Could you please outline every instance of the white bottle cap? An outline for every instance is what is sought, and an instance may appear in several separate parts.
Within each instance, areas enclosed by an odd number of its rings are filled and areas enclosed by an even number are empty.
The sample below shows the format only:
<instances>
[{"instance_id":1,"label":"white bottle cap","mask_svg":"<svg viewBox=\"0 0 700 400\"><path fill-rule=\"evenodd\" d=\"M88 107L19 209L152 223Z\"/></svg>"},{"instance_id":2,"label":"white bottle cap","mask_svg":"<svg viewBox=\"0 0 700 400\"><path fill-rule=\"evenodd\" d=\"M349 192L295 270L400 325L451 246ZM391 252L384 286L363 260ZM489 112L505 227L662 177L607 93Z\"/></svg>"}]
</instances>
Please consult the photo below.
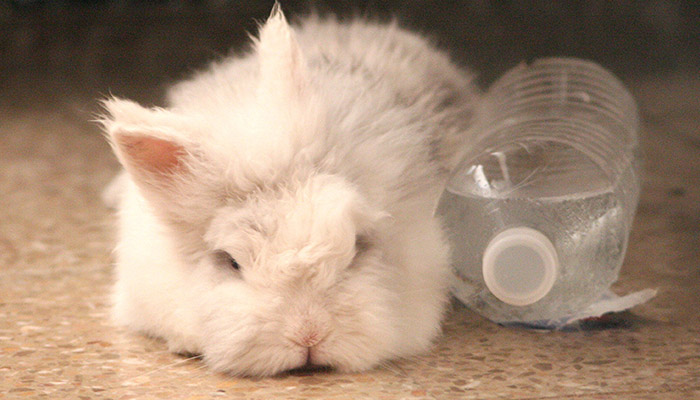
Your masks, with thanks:
<instances>
[{"instance_id":1,"label":"white bottle cap","mask_svg":"<svg viewBox=\"0 0 700 400\"><path fill-rule=\"evenodd\" d=\"M517 306L523 306L535 303L541 299L550 291L554 284L559 266L556 250L550 240L542 233L534 229L523 227L517 227L505 230L494 237L489 243L484 253L483 260L483 274L486 285L493 295L505 303Z\"/></svg>"}]
</instances>

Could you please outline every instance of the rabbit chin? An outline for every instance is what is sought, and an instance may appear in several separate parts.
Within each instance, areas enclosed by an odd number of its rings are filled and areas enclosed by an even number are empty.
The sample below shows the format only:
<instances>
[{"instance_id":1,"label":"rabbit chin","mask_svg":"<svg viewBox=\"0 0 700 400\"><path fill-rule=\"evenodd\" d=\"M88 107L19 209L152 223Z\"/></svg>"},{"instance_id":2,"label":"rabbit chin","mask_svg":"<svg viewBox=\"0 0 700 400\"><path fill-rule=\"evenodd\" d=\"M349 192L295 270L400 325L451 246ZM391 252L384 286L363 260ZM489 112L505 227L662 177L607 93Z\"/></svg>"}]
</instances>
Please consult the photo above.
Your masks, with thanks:
<instances>
[{"instance_id":1,"label":"rabbit chin","mask_svg":"<svg viewBox=\"0 0 700 400\"><path fill-rule=\"evenodd\" d=\"M219 341L211 348L207 348L204 354L204 360L213 370L237 376L269 376L301 368L318 368L327 367L340 372L355 372L370 369L384 359L381 355L385 350L375 344L378 342L352 345L347 342L339 343L325 342L310 348L278 341L274 343L265 343L261 341L242 351L231 351L238 343L228 348L224 347L226 343Z\"/></svg>"},{"instance_id":2,"label":"rabbit chin","mask_svg":"<svg viewBox=\"0 0 700 400\"><path fill-rule=\"evenodd\" d=\"M250 315L232 323L233 314L210 319L204 328L202 352L206 363L215 370L235 375L254 376L267 376L302 367L329 367L335 370L346 372L368 369L389 356L392 346L396 341L396 333L383 319L388 321L388 310L381 311L381 316L358 312L354 315L331 317L332 321L324 332L319 332L319 341L307 347L285 333L289 331L286 314L293 313L286 307L279 307L277 312L270 312L271 307L266 310L267 316ZM352 325L346 325L341 319L353 320Z\"/></svg>"},{"instance_id":3,"label":"rabbit chin","mask_svg":"<svg viewBox=\"0 0 700 400\"><path fill-rule=\"evenodd\" d=\"M353 372L368 369L387 357L393 335L387 328L376 325L363 330L358 329L353 332L343 332L333 331L318 343L310 347L303 346L280 335L274 328L269 331L256 331L242 334L233 327L226 329L217 328L216 334L207 336L203 348L204 361L215 370L235 375L254 376L268 376L303 367L328 367L343 372Z\"/></svg>"},{"instance_id":4,"label":"rabbit chin","mask_svg":"<svg viewBox=\"0 0 700 400\"><path fill-rule=\"evenodd\" d=\"M331 334L318 344L308 348L290 341L273 333L268 335L264 334L249 336L245 339L237 338L233 335L226 337L222 334L210 338L203 348L204 360L212 369L229 374L243 376L268 376L300 368L310 368L327 367L340 372L355 372L369 369L388 359L394 358L392 342L398 332L380 331L389 327L369 326L363 333L359 330L342 334ZM429 347L429 340L425 340L425 347Z\"/></svg>"}]
</instances>

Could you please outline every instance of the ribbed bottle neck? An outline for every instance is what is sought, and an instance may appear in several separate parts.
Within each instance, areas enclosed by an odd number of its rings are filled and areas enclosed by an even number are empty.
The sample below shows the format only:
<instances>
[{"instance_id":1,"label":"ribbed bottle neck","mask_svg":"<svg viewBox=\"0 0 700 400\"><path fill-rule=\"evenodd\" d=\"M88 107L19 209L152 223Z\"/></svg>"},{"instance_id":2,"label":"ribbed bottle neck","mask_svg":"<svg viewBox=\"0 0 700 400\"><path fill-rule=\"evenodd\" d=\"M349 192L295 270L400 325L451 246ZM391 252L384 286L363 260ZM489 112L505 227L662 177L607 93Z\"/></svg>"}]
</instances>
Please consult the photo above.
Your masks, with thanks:
<instances>
[{"instance_id":1,"label":"ribbed bottle neck","mask_svg":"<svg viewBox=\"0 0 700 400\"><path fill-rule=\"evenodd\" d=\"M612 175L621 174L637 156L639 118L634 100L622 83L613 75L595 63L570 58L548 58L537 61L531 65L522 65L510 71L492 85L487 93L477 114L477 121L475 125L476 141L473 147L477 152L494 151L501 145L535 140L562 143L587 154L608 173Z\"/></svg>"}]
</instances>

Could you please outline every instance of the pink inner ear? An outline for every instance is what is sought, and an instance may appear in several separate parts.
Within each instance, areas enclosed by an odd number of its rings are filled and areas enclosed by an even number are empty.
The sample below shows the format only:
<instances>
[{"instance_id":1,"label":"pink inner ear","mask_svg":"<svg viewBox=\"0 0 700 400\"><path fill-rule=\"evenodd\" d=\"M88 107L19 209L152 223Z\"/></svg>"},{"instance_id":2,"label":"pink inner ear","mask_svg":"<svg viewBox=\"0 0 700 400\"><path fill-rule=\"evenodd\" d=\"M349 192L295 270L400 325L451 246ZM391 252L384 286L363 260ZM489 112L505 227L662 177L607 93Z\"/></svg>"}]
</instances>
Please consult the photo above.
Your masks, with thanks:
<instances>
[{"instance_id":1,"label":"pink inner ear","mask_svg":"<svg viewBox=\"0 0 700 400\"><path fill-rule=\"evenodd\" d=\"M117 143L130 162L132 162L137 169L145 169L152 173L165 174L170 174L177 171L181 165L181 158L185 153L185 149L181 146L167 140L151 137L141 136L119 135L117 139Z\"/></svg>"}]
</instances>

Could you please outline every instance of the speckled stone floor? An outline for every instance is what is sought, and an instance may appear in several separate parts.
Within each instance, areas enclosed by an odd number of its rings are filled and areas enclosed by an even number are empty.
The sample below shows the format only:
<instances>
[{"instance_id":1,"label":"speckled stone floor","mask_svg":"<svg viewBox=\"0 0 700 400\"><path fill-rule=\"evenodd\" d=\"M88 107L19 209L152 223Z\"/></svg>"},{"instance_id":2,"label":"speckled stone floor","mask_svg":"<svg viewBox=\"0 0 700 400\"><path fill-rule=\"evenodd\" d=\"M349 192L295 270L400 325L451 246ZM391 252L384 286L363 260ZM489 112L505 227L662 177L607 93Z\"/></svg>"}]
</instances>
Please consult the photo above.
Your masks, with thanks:
<instances>
[{"instance_id":1,"label":"speckled stone floor","mask_svg":"<svg viewBox=\"0 0 700 400\"><path fill-rule=\"evenodd\" d=\"M163 342L130 333L112 325L108 317L114 219L100 200L100 193L119 168L96 125L89 122L97 108L89 96L109 90L100 86L86 96L73 95L69 84L44 81L35 77L0 89L0 398L91 399L197 399L222 398L275 399L313 398L349 399L700 399L700 116L700 77L696 74L670 72L662 75L629 77L624 79L638 99L644 123L643 141L646 155L643 193L621 277L614 289L621 293L649 287L660 288L656 299L599 325L571 332L535 332L496 326L455 303L445 324L445 332L430 353L408 360L395 361L375 370L359 374L320 373L288 375L265 379L240 379L209 372L200 361L170 354Z\"/></svg>"}]
</instances>

